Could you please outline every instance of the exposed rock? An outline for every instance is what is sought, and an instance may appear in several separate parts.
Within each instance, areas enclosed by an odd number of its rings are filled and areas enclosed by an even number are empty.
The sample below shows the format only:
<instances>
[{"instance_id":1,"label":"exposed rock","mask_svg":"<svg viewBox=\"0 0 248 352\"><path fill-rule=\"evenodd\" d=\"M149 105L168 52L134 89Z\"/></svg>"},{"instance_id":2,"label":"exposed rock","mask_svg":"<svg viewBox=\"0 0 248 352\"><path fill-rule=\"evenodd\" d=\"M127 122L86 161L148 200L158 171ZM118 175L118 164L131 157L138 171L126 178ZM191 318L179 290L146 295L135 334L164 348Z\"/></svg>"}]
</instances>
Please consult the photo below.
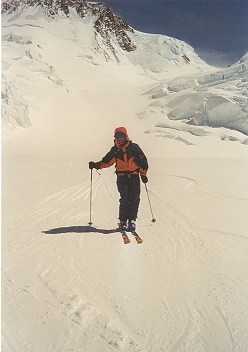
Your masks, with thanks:
<instances>
[{"instance_id":1,"label":"exposed rock","mask_svg":"<svg viewBox=\"0 0 248 352\"><path fill-rule=\"evenodd\" d=\"M80 0L24 0L20 1L16 0L4 0L1 5L2 9L2 13L8 12L10 13L23 11L26 8L32 6L41 6L48 17L54 17L59 14L64 15L68 17L70 13L70 8L75 9L78 15L83 18L87 15L92 15L96 16L94 27L96 32L102 39L104 45L111 50L117 62L119 61L114 46L117 45L123 50L129 52L136 50L136 46L128 35L128 32L133 32L133 29L119 16L115 15L109 7L102 3L90 3Z\"/></svg>"}]
</instances>

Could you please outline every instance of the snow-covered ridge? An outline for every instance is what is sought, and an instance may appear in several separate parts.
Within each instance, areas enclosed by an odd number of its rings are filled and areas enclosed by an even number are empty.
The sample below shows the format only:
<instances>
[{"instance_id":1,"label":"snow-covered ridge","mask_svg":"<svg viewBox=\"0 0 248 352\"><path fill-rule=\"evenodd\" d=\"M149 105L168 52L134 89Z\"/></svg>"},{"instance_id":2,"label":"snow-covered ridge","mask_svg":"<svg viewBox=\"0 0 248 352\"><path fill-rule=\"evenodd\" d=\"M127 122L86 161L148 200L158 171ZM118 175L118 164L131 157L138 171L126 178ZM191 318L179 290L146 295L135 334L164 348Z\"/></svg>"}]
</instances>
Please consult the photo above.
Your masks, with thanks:
<instances>
[{"instance_id":1,"label":"snow-covered ridge","mask_svg":"<svg viewBox=\"0 0 248 352\"><path fill-rule=\"evenodd\" d=\"M174 38L162 35L148 34L139 32L129 26L123 18L115 14L107 5L100 3L89 2L78 0L69 0L63 1L55 0L28 0L18 1L14 0L8 1L4 0L2 3L3 23L3 27L13 25L17 25L21 17L26 20L27 25L32 17L32 13L39 12L39 16L42 17L42 13L36 8L42 8L42 10L47 17L47 21L51 22L51 18L58 22L66 17L69 21L75 19L74 13L76 13L83 22L87 17L92 19L92 31L94 32L95 42L92 48L103 55L107 61L113 60L118 63L125 62L127 58L133 63L153 72L162 72L166 70L166 66L191 65L203 66L206 65L197 55L192 47L185 43ZM38 20L36 15L36 21Z\"/></svg>"},{"instance_id":2,"label":"snow-covered ridge","mask_svg":"<svg viewBox=\"0 0 248 352\"><path fill-rule=\"evenodd\" d=\"M138 48L134 51L127 54L128 58L133 64L142 66L146 70L152 71L154 73L159 73L176 68L184 68L188 70L198 70L205 69L209 66L200 59L198 55L191 46L184 42L175 38L157 34L149 34L140 32L135 30L130 36Z\"/></svg>"},{"instance_id":3,"label":"snow-covered ridge","mask_svg":"<svg viewBox=\"0 0 248 352\"><path fill-rule=\"evenodd\" d=\"M95 30L104 40L106 45L112 50L111 36L114 36L117 42L122 49L126 51L131 51L137 48L128 35L128 32L132 32L132 29L121 17L114 14L108 6L102 3L92 3L79 0L55 0L25 0L21 1L11 0L11 1L2 1L2 13L9 13L9 14L22 12L29 7L35 7L40 6L46 14L48 16L54 18L59 15L65 16L69 18L71 10L74 9L81 18L85 18L87 16L95 16L96 18L94 25Z\"/></svg>"},{"instance_id":4,"label":"snow-covered ridge","mask_svg":"<svg viewBox=\"0 0 248 352\"><path fill-rule=\"evenodd\" d=\"M48 91L53 83L54 88L59 87L69 92L68 81L60 72L64 71L66 62L73 62L75 57L80 58L82 65L78 65L78 71L84 70L85 63L102 67L107 64L110 71L115 70L116 65L127 68L139 74L156 74L180 67L194 70L207 66L199 58L192 48L185 43L176 39L161 35L154 35L142 33L134 30L120 17L114 14L109 7L104 4L74 0L63 1L41 0L26 0L20 1L13 0L2 2L2 71L4 76L2 100L3 108L3 125L12 128L19 126L26 127L32 125L29 116L30 109L26 108L30 103L30 92L36 92L39 97L40 82L46 81L47 86L44 92ZM58 57L67 58L65 62L58 63ZM81 89L79 81L78 92ZM33 87L36 81L37 87Z\"/></svg>"},{"instance_id":5,"label":"snow-covered ridge","mask_svg":"<svg viewBox=\"0 0 248 352\"><path fill-rule=\"evenodd\" d=\"M247 54L242 57L239 62L224 70L218 70L211 68L200 59L192 47L180 40L163 35L142 33L132 28L120 17L115 15L108 6L101 3L86 2L77 0L59 1L25 0L21 1L2 1L2 59L3 85L2 89L3 125L9 129L21 126L29 127L33 121L29 117L31 105L39 104L37 97L42 96L47 101L47 91L61 92L61 94L70 94L73 89L75 94L79 94L88 80L77 79L77 83L71 82L72 64L83 78L88 68L102 69L106 72L116 72L124 76L128 73L134 77L142 76L151 76L160 82L146 96L152 101L147 108L140 111L137 116L148 121L152 115L156 132L160 134L161 130L166 131L165 135L171 138L168 127L188 133L191 125L193 135L208 135L206 128L197 130L198 126L215 127L224 127L248 135L247 118ZM239 135L238 140L245 141ZM188 140L186 144L194 144Z\"/></svg>"},{"instance_id":6,"label":"snow-covered ridge","mask_svg":"<svg viewBox=\"0 0 248 352\"><path fill-rule=\"evenodd\" d=\"M248 51L246 54L242 56L240 60L235 64L234 65L241 63L245 63L246 62L247 64L248 60Z\"/></svg>"}]
</instances>

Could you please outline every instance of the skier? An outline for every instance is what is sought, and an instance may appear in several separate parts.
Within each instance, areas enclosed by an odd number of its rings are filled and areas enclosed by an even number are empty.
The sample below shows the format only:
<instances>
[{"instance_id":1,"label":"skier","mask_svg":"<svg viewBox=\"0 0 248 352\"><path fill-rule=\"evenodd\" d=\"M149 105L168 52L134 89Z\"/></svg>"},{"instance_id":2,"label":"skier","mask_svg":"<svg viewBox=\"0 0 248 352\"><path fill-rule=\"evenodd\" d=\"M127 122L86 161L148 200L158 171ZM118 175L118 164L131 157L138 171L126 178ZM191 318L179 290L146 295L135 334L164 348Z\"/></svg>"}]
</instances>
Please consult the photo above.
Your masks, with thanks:
<instances>
[{"instance_id":1,"label":"skier","mask_svg":"<svg viewBox=\"0 0 248 352\"><path fill-rule=\"evenodd\" d=\"M101 169L109 167L115 163L117 178L117 187L120 194L119 216L120 224L120 229L124 232L128 230L134 233L136 229L136 222L140 199L140 176L143 183L147 183L148 181L147 175L148 165L147 158L139 146L131 141L128 136L127 131L125 127L119 127L115 129L114 136L114 145L108 153L103 157L101 161L97 162L89 161L89 169Z\"/></svg>"}]
</instances>

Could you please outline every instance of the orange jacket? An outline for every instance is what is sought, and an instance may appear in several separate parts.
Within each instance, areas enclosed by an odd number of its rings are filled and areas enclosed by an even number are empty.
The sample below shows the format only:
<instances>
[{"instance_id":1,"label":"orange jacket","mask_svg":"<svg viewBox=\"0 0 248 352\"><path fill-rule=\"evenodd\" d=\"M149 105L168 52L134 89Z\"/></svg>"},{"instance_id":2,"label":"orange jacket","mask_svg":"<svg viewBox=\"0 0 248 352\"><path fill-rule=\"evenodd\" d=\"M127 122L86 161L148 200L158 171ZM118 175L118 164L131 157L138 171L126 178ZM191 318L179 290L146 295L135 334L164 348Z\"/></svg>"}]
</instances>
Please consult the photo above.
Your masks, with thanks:
<instances>
[{"instance_id":1,"label":"orange jacket","mask_svg":"<svg viewBox=\"0 0 248 352\"><path fill-rule=\"evenodd\" d=\"M115 133L118 132L123 132L126 137L126 144L122 147L120 147L115 138L114 145L111 149L102 159L99 163L100 165L100 169L110 167L115 163L116 168L116 172L118 176L122 176L126 175L129 176L132 174L137 174L146 175L148 168L148 164L146 156L138 145L132 142L129 138L125 127L120 127L115 129Z\"/></svg>"}]
</instances>

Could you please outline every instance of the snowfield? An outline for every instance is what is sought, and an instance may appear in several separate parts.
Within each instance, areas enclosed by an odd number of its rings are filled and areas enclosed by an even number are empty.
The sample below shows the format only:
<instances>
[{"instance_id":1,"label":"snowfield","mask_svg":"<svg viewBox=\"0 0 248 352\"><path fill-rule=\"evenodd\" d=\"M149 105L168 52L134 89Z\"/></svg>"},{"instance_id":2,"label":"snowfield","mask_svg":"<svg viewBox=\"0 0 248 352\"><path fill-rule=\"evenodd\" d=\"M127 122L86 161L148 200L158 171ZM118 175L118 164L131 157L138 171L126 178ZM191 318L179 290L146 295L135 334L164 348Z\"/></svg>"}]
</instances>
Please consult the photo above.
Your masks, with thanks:
<instances>
[{"instance_id":1,"label":"snowfield","mask_svg":"<svg viewBox=\"0 0 248 352\"><path fill-rule=\"evenodd\" d=\"M5 350L38 351L165 351L246 351L247 347L247 190L240 186L245 184L247 161L236 159L171 159L151 160L150 180L148 184L157 222L152 224L145 192L143 188L138 228L145 242L138 246L133 238L130 245L124 245L116 227L118 198L113 170L101 171L101 175L94 173L93 210L93 226L89 228L89 174L85 159L36 157L30 156L13 163L13 158L8 157L5 167L4 194L5 203L3 249L3 311L4 325L3 343Z\"/></svg>"},{"instance_id":2,"label":"snowfield","mask_svg":"<svg viewBox=\"0 0 248 352\"><path fill-rule=\"evenodd\" d=\"M53 20L46 18L40 8L29 8L26 13L3 18L3 72L2 205L2 347L5 352L83 352L159 352L248 352L248 223L247 214L248 206L247 57L223 71L200 63L193 51L190 64L178 59L161 70L161 61L156 64L154 51L162 37L142 34L138 38L148 54L151 46L153 71L147 68L148 56L137 64L137 53L120 52L123 56L119 64L92 49L95 38L92 32L93 18L86 18L82 23L74 12L69 19L63 17ZM149 160L148 188L156 223L151 222L152 218L146 193L143 184L137 228L144 242L138 246L132 237L130 245L125 245L117 229L118 207L119 200L114 167L93 173L93 202L92 215L93 225L89 228L90 173L87 162L100 160L112 146L114 129L119 126L126 126L131 139L142 147ZM178 43L167 38L167 45Z\"/></svg>"}]
</instances>

